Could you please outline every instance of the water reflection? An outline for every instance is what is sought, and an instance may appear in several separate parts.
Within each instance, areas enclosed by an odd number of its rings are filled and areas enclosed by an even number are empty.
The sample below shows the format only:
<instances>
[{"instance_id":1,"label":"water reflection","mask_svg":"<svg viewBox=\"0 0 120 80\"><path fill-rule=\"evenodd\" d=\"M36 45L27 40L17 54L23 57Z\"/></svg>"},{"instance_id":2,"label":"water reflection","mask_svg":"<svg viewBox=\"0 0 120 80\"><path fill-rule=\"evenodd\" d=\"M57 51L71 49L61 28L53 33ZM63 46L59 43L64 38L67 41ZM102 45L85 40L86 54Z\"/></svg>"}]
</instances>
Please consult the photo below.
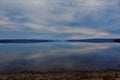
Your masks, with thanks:
<instances>
[{"instance_id":1,"label":"water reflection","mask_svg":"<svg viewBox=\"0 0 120 80\"><path fill-rule=\"evenodd\" d=\"M59 43L55 42L53 43L44 43L26 44L0 44L0 72L13 72L26 70L33 71L51 71L74 70L97 70L113 68L119 68L117 67L119 64L120 60L119 56L120 56L119 52L120 52L119 46L120 48L120 44L116 43L98 43L100 44L94 43L78 43L72 42L74 43L66 42L61 42Z\"/></svg>"}]
</instances>

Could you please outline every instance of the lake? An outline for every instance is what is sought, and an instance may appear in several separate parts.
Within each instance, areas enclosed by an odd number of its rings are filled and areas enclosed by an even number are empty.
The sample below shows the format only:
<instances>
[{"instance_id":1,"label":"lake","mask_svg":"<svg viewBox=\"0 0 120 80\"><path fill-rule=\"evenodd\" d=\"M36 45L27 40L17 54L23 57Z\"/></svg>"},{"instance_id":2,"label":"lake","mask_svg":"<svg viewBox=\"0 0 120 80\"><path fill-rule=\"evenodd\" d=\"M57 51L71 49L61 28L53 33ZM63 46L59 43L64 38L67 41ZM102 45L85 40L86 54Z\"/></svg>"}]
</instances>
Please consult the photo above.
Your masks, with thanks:
<instances>
[{"instance_id":1,"label":"lake","mask_svg":"<svg viewBox=\"0 0 120 80\"><path fill-rule=\"evenodd\" d=\"M17 72L26 70L31 71L39 71L43 72L52 71L71 71L92 70L96 70L115 69L119 69L120 63L120 44L118 43L96 43L78 42L49 42L45 43L1 43L0 46L0 72Z\"/></svg>"}]
</instances>

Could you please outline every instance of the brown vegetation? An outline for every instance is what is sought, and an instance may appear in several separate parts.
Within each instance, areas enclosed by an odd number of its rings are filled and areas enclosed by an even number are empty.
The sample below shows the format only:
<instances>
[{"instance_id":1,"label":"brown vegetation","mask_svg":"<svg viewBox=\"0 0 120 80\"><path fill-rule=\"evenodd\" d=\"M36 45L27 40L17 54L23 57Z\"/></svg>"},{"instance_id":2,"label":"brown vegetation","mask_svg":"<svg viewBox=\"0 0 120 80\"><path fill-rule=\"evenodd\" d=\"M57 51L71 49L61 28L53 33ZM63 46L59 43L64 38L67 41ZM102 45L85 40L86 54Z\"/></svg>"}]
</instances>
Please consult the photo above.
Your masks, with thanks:
<instances>
[{"instance_id":1,"label":"brown vegetation","mask_svg":"<svg viewBox=\"0 0 120 80\"><path fill-rule=\"evenodd\" d=\"M60 72L62 73L54 72L49 72L37 73L33 72L21 73L14 73L4 74L0 74L0 80L120 80L120 72L112 71L108 71L106 72L62 72L64 73Z\"/></svg>"}]
</instances>

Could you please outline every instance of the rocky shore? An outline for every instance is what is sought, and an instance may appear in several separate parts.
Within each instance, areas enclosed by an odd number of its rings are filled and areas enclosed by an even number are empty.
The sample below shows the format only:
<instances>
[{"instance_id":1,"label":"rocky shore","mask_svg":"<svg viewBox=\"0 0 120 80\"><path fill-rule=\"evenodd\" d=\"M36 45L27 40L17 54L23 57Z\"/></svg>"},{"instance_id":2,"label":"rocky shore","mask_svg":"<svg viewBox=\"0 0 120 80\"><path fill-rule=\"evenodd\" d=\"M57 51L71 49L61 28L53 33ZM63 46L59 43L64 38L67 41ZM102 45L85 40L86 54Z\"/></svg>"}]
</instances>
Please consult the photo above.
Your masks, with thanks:
<instances>
[{"instance_id":1,"label":"rocky shore","mask_svg":"<svg viewBox=\"0 0 120 80\"><path fill-rule=\"evenodd\" d=\"M107 71L99 72L95 71L91 72L93 71L89 72L87 71L84 71L80 72L28 72L12 73L1 73L0 76L0 80L120 80L120 72L118 71Z\"/></svg>"}]
</instances>

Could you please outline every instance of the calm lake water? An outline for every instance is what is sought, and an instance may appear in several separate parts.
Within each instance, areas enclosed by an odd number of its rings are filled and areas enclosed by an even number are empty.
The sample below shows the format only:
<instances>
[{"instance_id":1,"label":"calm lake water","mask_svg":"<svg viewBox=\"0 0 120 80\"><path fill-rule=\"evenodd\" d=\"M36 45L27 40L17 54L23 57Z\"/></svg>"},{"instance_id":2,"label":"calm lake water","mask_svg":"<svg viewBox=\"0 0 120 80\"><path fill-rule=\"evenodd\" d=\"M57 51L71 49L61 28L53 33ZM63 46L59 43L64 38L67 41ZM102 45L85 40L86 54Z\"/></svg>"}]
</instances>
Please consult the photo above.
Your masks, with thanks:
<instances>
[{"instance_id":1,"label":"calm lake water","mask_svg":"<svg viewBox=\"0 0 120 80\"><path fill-rule=\"evenodd\" d=\"M54 42L49 42L47 43L25 43L27 44L21 43L1 44L0 45L0 72L13 72L26 70L31 71L63 71L80 70L94 70L113 69L119 69L120 63L120 44L118 43L92 43L74 42L58 42L60 43Z\"/></svg>"}]
</instances>

